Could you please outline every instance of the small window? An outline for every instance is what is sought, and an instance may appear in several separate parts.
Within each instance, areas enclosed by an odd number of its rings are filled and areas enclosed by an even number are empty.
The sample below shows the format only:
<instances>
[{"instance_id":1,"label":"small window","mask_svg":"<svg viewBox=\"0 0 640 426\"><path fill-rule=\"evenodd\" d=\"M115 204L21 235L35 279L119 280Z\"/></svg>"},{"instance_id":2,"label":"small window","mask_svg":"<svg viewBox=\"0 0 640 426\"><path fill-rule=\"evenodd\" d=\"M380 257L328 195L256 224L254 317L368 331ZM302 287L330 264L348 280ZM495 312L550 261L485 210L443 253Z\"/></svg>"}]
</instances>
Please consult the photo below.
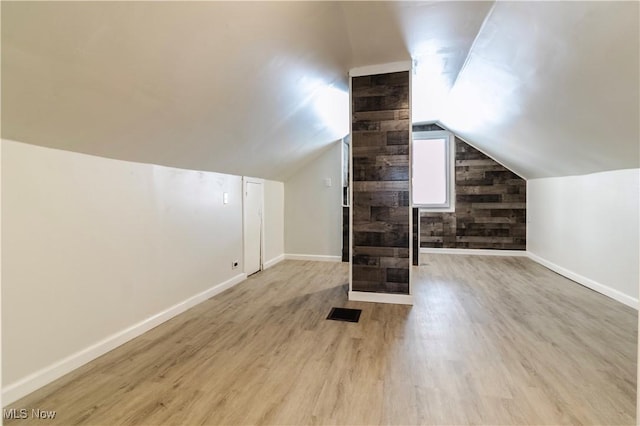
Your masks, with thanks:
<instances>
[{"instance_id":1,"label":"small window","mask_svg":"<svg viewBox=\"0 0 640 426\"><path fill-rule=\"evenodd\" d=\"M452 211L454 196L453 192L454 168L453 160L454 153L451 133L442 131L430 131L426 132L414 132L412 150L412 205L426 210L447 211Z\"/></svg>"}]
</instances>

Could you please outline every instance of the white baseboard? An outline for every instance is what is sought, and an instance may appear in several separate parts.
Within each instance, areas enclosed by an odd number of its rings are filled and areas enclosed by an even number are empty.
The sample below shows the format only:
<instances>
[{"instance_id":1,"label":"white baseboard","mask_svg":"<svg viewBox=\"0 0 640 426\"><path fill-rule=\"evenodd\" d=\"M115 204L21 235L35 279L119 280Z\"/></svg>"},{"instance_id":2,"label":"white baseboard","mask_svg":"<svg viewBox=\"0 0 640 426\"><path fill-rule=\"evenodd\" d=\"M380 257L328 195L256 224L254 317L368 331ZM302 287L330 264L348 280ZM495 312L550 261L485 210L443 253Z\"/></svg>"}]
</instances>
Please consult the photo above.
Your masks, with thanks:
<instances>
[{"instance_id":1,"label":"white baseboard","mask_svg":"<svg viewBox=\"0 0 640 426\"><path fill-rule=\"evenodd\" d=\"M341 256L316 255L298 254L285 254L285 259L290 260L299 260L316 261L339 262L342 260Z\"/></svg>"},{"instance_id":2,"label":"white baseboard","mask_svg":"<svg viewBox=\"0 0 640 426\"><path fill-rule=\"evenodd\" d=\"M413 305L413 295L395 294L379 293L369 292L353 291L349 291L348 297L349 301L355 301L379 303L400 304Z\"/></svg>"},{"instance_id":3,"label":"white baseboard","mask_svg":"<svg viewBox=\"0 0 640 426\"><path fill-rule=\"evenodd\" d=\"M637 310L639 309L639 300L623 293L608 286L583 276L558 265L539 256L531 252L527 252L528 257L532 260L559 274L595 291L633 308Z\"/></svg>"},{"instance_id":4,"label":"white baseboard","mask_svg":"<svg viewBox=\"0 0 640 426\"><path fill-rule=\"evenodd\" d=\"M282 254L274 258L263 263L263 269L267 269L271 267L284 260L286 255Z\"/></svg>"},{"instance_id":5,"label":"white baseboard","mask_svg":"<svg viewBox=\"0 0 640 426\"><path fill-rule=\"evenodd\" d=\"M420 248L420 254L425 254L429 253L434 254L456 254L473 255L496 256L528 257L527 252L523 250L511 250L489 249L469 249L447 248Z\"/></svg>"},{"instance_id":6,"label":"white baseboard","mask_svg":"<svg viewBox=\"0 0 640 426\"><path fill-rule=\"evenodd\" d=\"M152 316L71 355L2 388L2 404L10 404L36 390L89 362L144 333L166 321L182 313L192 307L232 287L246 279L246 274L242 273L172 306Z\"/></svg>"}]
</instances>

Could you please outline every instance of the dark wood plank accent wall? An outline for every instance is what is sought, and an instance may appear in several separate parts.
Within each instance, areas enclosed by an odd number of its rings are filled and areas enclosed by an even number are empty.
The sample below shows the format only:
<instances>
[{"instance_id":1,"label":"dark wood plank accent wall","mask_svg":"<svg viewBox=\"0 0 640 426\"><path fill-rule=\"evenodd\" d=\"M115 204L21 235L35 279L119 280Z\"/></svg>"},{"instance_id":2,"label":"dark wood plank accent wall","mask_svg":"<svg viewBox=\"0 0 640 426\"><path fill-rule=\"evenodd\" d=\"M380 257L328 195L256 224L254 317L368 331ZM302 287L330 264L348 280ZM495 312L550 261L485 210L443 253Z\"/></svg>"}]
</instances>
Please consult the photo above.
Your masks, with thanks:
<instances>
[{"instance_id":1,"label":"dark wood plank accent wall","mask_svg":"<svg viewBox=\"0 0 640 426\"><path fill-rule=\"evenodd\" d=\"M412 263L415 267L419 265L419 250L420 246L419 235L419 208L414 207L412 210L412 237L413 241L412 250L413 254L412 259Z\"/></svg>"},{"instance_id":2,"label":"dark wood plank accent wall","mask_svg":"<svg viewBox=\"0 0 640 426\"><path fill-rule=\"evenodd\" d=\"M343 230L342 237L342 262L349 262L350 255L349 238L350 233L349 226L349 214L350 208L343 205L342 210L342 232Z\"/></svg>"},{"instance_id":3,"label":"dark wood plank accent wall","mask_svg":"<svg viewBox=\"0 0 640 426\"><path fill-rule=\"evenodd\" d=\"M411 233L410 229L409 146L411 127L409 105L409 71L352 78L352 122L353 216L352 291L409 294L409 252Z\"/></svg>"},{"instance_id":4,"label":"dark wood plank accent wall","mask_svg":"<svg viewBox=\"0 0 640 426\"><path fill-rule=\"evenodd\" d=\"M455 190L456 194L455 212L447 213L420 212L421 247L440 248L497 249L526 250L526 181L517 175L463 141L456 138Z\"/></svg>"},{"instance_id":5,"label":"dark wood plank accent wall","mask_svg":"<svg viewBox=\"0 0 640 426\"><path fill-rule=\"evenodd\" d=\"M445 129L438 125L434 123L429 123L427 124L413 124L412 129L413 132L430 131L444 131Z\"/></svg>"}]
</instances>

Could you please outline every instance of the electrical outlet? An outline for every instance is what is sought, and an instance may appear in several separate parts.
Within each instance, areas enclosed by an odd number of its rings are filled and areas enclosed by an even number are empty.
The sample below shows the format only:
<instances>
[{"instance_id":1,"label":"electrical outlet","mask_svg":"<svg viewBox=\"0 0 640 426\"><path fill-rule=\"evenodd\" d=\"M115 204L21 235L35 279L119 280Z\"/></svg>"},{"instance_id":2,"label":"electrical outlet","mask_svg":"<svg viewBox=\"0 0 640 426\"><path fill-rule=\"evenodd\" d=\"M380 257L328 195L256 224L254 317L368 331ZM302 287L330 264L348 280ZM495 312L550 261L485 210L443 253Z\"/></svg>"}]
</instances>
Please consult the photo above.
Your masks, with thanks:
<instances>
[{"instance_id":1,"label":"electrical outlet","mask_svg":"<svg viewBox=\"0 0 640 426\"><path fill-rule=\"evenodd\" d=\"M232 269L234 269L238 268L239 262L238 260L234 260L232 263Z\"/></svg>"}]
</instances>

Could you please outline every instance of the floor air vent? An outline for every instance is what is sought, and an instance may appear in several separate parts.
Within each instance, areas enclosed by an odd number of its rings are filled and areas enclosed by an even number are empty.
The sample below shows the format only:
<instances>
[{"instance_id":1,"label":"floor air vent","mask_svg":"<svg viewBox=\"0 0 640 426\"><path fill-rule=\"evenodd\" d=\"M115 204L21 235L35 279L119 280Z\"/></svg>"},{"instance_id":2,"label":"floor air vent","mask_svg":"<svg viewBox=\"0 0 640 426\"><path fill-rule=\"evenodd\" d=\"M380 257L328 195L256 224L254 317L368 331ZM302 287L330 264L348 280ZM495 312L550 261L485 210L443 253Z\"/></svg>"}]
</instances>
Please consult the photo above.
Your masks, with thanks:
<instances>
[{"instance_id":1,"label":"floor air vent","mask_svg":"<svg viewBox=\"0 0 640 426\"><path fill-rule=\"evenodd\" d=\"M353 322L358 322L360 315L362 311L359 309L337 308L335 307L331 309L331 310L326 320L331 320Z\"/></svg>"}]
</instances>

